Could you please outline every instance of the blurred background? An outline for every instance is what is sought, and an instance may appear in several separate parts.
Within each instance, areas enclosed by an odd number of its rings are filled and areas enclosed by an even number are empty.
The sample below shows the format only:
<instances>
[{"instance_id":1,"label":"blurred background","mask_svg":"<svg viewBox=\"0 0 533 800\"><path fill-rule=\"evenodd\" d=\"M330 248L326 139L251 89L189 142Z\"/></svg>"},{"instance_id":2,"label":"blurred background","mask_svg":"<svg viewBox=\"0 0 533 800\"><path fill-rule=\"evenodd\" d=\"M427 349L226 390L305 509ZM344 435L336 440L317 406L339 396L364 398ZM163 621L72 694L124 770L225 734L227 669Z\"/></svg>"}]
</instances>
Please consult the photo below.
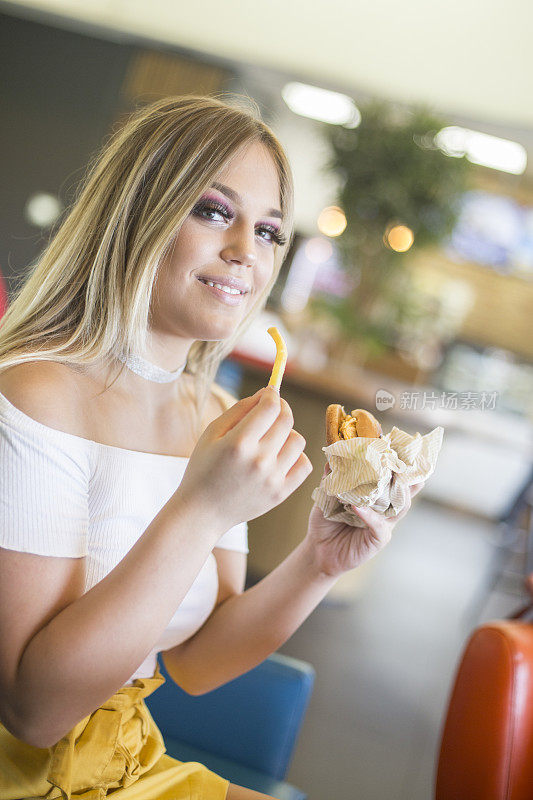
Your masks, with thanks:
<instances>
[{"instance_id":1,"label":"blurred background","mask_svg":"<svg viewBox=\"0 0 533 800\"><path fill-rule=\"evenodd\" d=\"M234 0L193 4L161 0L44 0L0 4L0 47L3 59L1 146L0 311L45 244L51 226L72 198L89 160L113 128L138 105L170 94L236 92L252 96L285 148L295 174L296 237L264 314L219 370L217 381L238 396L251 395L268 380L275 352L266 327L277 325L287 340L289 358L281 392L293 409L296 427L305 437L314 472L285 503L250 524L249 587L273 569L305 535L312 491L320 482L324 461L324 414L330 402L373 410L387 433L394 426L424 435L440 424L446 433L436 469L384 551L362 568L346 574L280 652L312 662L317 672L316 685L288 779L306 790L310 799L421 800L431 797L443 714L460 651L471 630L485 620L508 615L527 600L525 577L533 571L531 539L533 403L533 200L532 9L524 0L447 3L342 0L326 4L272 0L267 7Z\"/></svg>"}]
</instances>

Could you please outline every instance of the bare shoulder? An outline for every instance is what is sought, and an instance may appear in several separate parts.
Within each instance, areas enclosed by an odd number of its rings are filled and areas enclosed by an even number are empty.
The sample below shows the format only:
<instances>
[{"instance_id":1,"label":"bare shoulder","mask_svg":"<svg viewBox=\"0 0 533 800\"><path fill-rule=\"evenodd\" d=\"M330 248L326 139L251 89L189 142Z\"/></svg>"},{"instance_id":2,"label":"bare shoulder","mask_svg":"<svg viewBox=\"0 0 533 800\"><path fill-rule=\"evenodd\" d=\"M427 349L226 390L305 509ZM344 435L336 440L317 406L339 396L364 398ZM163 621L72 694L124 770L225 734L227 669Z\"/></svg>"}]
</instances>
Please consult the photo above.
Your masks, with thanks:
<instances>
[{"instance_id":1,"label":"bare shoulder","mask_svg":"<svg viewBox=\"0 0 533 800\"><path fill-rule=\"evenodd\" d=\"M0 392L12 405L41 424L75 435L83 435L83 421L82 404L76 372L67 365L50 361L34 361L16 365L0 372Z\"/></svg>"}]
</instances>

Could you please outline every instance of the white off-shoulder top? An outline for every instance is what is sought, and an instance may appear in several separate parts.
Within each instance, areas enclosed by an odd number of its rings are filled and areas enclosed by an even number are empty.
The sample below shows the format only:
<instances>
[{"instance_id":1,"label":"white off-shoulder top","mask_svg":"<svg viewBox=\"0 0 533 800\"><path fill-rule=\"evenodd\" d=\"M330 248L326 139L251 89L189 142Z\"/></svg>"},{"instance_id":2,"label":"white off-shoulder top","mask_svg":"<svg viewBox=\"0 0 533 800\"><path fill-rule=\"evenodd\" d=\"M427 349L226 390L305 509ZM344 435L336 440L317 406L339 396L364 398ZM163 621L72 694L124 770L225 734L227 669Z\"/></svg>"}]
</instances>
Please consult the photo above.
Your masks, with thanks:
<instances>
[{"instance_id":1,"label":"white off-shoulder top","mask_svg":"<svg viewBox=\"0 0 533 800\"><path fill-rule=\"evenodd\" d=\"M189 458L135 451L96 442L43 425L19 410L0 393L0 547L47 556L86 557L85 592L104 578L129 551L181 482ZM150 677L154 674L157 654L188 639L202 626L213 610L218 592L218 577L216 560L212 551L156 645L127 682L131 684L138 677ZM217 542L217 547L248 553L248 524L244 522L229 529Z\"/></svg>"}]
</instances>

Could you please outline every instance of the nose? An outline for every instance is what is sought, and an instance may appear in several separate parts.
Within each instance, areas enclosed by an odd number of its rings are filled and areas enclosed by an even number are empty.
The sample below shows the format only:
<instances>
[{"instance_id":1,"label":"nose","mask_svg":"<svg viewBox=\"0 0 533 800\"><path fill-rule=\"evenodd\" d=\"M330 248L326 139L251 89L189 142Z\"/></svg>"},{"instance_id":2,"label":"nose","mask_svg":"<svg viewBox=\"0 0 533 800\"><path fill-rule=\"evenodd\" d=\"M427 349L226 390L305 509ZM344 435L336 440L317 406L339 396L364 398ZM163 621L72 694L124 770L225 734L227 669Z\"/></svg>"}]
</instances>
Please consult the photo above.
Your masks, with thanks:
<instances>
[{"instance_id":1,"label":"nose","mask_svg":"<svg viewBox=\"0 0 533 800\"><path fill-rule=\"evenodd\" d=\"M254 266L257 259L255 245L255 231L251 231L244 225L239 226L235 225L227 231L227 238L222 249L221 256L224 261L231 262L246 266Z\"/></svg>"}]
</instances>

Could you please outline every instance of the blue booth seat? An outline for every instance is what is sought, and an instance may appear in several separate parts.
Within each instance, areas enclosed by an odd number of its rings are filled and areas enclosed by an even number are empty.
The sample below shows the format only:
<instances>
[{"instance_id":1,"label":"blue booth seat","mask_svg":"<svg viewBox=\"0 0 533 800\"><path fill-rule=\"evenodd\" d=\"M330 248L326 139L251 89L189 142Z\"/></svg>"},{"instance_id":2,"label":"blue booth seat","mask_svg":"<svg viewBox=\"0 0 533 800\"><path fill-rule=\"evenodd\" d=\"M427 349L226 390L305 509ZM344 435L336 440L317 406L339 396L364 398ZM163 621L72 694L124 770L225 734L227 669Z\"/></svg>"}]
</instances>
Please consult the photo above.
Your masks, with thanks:
<instances>
[{"instance_id":1,"label":"blue booth seat","mask_svg":"<svg viewBox=\"0 0 533 800\"><path fill-rule=\"evenodd\" d=\"M255 668L213 691L197 696L190 695L175 684L165 668L161 654L158 655L159 666L167 681L144 701L164 737L168 755L182 761L198 761L232 782L283 800L306 800L308 794L284 781L313 688L315 671L311 664L275 652Z\"/></svg>"}]
</instances>

